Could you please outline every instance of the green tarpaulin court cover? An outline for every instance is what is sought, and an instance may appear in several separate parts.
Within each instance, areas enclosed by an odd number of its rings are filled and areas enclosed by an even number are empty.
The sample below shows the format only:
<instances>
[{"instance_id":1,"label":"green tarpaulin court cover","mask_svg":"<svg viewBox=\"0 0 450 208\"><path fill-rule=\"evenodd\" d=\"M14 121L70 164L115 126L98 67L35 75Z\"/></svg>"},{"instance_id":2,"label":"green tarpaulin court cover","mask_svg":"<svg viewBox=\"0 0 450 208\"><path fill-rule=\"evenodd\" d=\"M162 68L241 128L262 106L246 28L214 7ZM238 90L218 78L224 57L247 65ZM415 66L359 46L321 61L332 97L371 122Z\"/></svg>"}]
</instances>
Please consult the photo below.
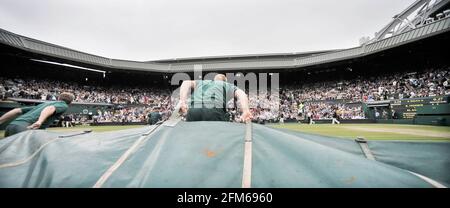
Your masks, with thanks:
<instances>
[{"instance_id":1,"label":"green tarpaulin court cover","mask_svg":"<svg viewBox=\"0 0 450 208\"><path fill-rule=\"evenodd\" d=\"M450 182L450 143L444 142L425 143L420 142L368 141L367 145L376 160L367 159L357 141L313 135L271 128L263 125L251 124L251 134L247 136L246 124L223 122L185 122L181 121L172 125L162 124L133 129L99 133L91 132L53 132L41 130L28 131L0 140L0 187L242 187L244 175L248 174L250 181L250 187L378 187L425 187L448 186ZM251 155L250 166L244 169L244 159ZM251 143L251 149L246 149L246 143Z\"/></svg>"}]
</instances>

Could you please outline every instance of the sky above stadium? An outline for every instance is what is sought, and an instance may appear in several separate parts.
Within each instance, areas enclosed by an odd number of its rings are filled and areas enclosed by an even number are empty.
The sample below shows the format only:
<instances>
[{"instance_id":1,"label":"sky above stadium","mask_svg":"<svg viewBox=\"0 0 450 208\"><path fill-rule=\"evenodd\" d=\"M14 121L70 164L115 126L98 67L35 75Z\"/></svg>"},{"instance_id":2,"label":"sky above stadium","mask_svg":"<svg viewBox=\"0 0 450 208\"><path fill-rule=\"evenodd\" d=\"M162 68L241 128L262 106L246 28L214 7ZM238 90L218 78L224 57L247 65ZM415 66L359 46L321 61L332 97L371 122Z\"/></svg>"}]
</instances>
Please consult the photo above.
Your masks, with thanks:
<instances>
[{"instance_id":1,"label":"sky above stadium","mask_svg":"<svg viewBox=\"0 0 450 208\"><path fill-rule=\"evenodd\" d=\"M342 1L330 0L315 1L291 0L150 0L71 0L41 0L37 1L21 0L0 0L0 28L22 35L89 53L110 58L143 61L178 58L209 56L273 53L286 53L347 48L358 46L360 37L373 35L391 21L393 16L407 8L415 0L346 0Z\"/></svg>"}]
</instances>

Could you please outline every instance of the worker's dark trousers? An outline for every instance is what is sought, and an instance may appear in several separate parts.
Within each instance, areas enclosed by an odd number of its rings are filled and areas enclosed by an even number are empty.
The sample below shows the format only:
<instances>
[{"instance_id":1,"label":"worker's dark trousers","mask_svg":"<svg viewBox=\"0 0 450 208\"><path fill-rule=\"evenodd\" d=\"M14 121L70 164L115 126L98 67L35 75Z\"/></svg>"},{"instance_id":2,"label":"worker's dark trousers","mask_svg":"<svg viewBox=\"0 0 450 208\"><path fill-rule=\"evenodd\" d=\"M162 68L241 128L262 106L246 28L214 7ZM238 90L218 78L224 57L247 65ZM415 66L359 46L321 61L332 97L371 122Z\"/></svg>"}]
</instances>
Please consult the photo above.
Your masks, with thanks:
<instances>
[{"instance_id":1,"label":"worker's dark trousers","mask_svg":"<svg viewBox=\"0 0 450 208\"><path fill-rule=\"evenodd\" d=\"M6 127L5 132L4 138L5 137L11 136L13 135L21 132L24 131L28 130L27 127L27 125L22 125L10 124Z\"/></svg>"},{"instance_id":2,"label":"worker's dark trousers","mask_svg":"<svg viewBox=\"0 0 450 208\"><path fill-rule=\"evenodd\" d=\"M156 124L159 120L155 119L148 119L148 124L152 125Z\"/></svg>"},{"instance_id":3,"label":"worker's dark trousers","mask_svg":"<svg viewBox=\"0 0 450 208\"><path fill-rule=\"evenodd\" d=\"M226 117L226 114L223 109L219 108L190 108L188 111L186 118L186 121L227 121L230 119Z\"/></svg>"}]
</instances>

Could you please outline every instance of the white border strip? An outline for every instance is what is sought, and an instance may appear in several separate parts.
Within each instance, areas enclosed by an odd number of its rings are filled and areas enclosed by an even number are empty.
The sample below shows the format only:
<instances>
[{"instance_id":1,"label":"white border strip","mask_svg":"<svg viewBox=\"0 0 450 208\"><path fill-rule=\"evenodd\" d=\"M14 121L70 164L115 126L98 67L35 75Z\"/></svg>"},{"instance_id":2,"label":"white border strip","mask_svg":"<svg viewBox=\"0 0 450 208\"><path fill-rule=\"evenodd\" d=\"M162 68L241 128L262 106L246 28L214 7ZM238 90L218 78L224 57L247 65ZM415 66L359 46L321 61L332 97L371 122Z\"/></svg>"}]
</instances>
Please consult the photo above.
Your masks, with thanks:
<instances>
[{"instance_id":1,"label":"white border strip","mask_svg":"<svg viewBox=\"0 0 450 208\"><path fill-rule=\"evenodd\" d=\"M0 165L0 168L3 168L16 166L21 165L28 162L29 161L36 156L39 152L43 150L44 147L53 142L58 140L60 138L55 138L48 141L39 147L33 154L26 158L25 159L14 162L3 164Z\"/></svg>"},{"instance_id":2,"label":"white border strip","mask_svg":"<svg viewBox=\"0 0 450 208\"><path fill-rule=\"evenodd\" d=\"M93 188L101 188L103 185L109 178L125 161L130 155L136 151L143 141L145 141L146 137L158 127L160 125L156 125L148 131L142 135L139 139L135 141L131 147L113 164L98 180L94 185Z\"/></svg>"},{"instance_id":3,"label":"white border strip","mask_svg":"<svg viewBox=\"0 0 450 208\"><path fill-rule=\"evenodd\" d=\"M375 158L372 153L369 147L368 146L367 142L363 143L359 143L360 146L363 151L364 155L365 153L366 158L370 160L374 160L375 162Z\"/></svg>"},{"instance_id":4,"label":"white border strip","mask_svg":"<svg viewBox=\"0 0 450 208\"><path fill-rule=\"evenodd\" d=\"M436 188L447 188L447 187L434 180L422 175L406 170L408 172L420 178L425 181L431 185ZM363 151L367 159L376 161L375 160L375 158L370 150L366 141L362 142L356 142L359 144Z\"/></svg>"},{"instance_id":5,"label":"white border strip","mask_svg":"<svg viewBox=\"0 0 450 208\"><path fill-rule=\"evenodd\" d=\"M247 122L246 125L245 143L244 150L244 160L243 169L242 184L242 188L251 188L251 184L252 164L252 122Z\"/></svg>"},{"instance_id":6,"label":"white border strip","mask_svg":"<svg viewBox=\"0 0 450 208\"><path fill-rule=\"evenodd\" d=\"M447 188L447 187L434 180L427 177L414 172L408 171L410 173L420 178L430 184L436 188Z\"/></svg>"}]
</instances>

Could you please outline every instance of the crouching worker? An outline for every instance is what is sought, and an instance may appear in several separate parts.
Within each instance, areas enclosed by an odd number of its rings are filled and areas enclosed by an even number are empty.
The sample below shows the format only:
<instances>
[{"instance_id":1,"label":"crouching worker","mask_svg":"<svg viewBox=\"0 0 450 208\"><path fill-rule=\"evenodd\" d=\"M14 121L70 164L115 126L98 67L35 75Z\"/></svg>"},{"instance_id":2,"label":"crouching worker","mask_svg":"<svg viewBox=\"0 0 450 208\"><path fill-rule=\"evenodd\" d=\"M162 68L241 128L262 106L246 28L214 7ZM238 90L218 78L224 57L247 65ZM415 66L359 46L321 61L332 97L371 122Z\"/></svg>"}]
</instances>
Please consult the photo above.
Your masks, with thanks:
<instances>
[{"instance_id":1,"label":"crouching worker","mask_svg":"<svg viewBox=\"0 0 450 208\"><path fill-rule=\"evenodd\" d=\"M183 82L180 88L180 112L186 116L186 121L230 121L227 117L226 106L227 102L233 98L236 98L240 104L242 115L240 120L244 122L251 121L252 115L249 109L249 104L247 96L244 91L231 84L226 82L227 81L226 76L222 74L219 74L214 77L214 80L183 81ZM193 93L188 103L188 97L191 91L193 89Z\"/></svg>"},{"instance_id":2,"label":"crouching worker","mask_svg":"<svg viewBox=\"0 0 450 208\"><path fill-rule=\"evenodd\" d=\"M29 129L44 129L48 127L54 120L58 118L68 109L68 105L72 102L74 98L73 94L69 93L61 93L57 101L45 102L36 106L16 108L8 112L0 117L0 125L14 119L5 129L5 137L13 135Z\"/></svg>"},{"instance_id":3,"label":"crouching worker","mask_svg":"<svg viewBox=\"0 0 450 208\"><path fill-rule=\"evenodd\" d=\"M161 120L162 120L162 118L160 112L160 108L156 107L149 113L148 112L147 119L148 124L153 125L157 123Z\"/></svg>"}]
</instances>

